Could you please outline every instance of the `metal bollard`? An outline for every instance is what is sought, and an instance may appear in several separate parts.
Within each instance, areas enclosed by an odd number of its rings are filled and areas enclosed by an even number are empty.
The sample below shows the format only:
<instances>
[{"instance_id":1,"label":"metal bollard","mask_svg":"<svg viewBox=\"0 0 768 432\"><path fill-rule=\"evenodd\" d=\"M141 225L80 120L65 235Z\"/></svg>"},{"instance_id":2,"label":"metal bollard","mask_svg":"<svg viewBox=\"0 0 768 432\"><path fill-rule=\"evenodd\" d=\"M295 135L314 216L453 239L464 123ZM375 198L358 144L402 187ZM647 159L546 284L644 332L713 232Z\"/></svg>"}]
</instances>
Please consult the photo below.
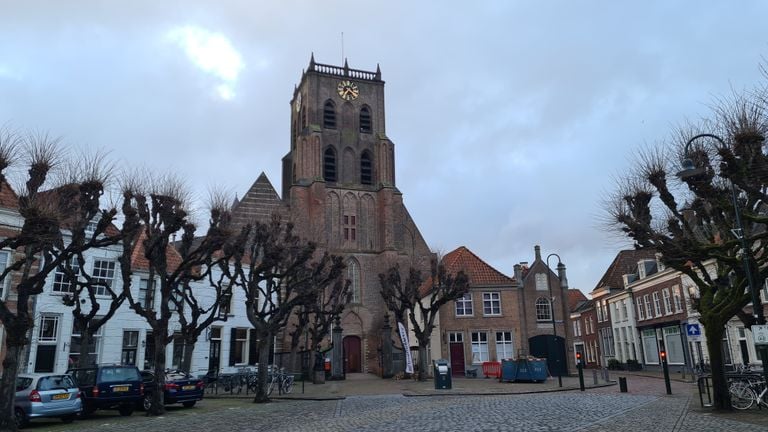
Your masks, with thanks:
<instances>
[{"instance_id":1,"label":"metal bollard","mask_svg":"<svg viewBox=\"0 0 768 432\"><path fill-rule=\"evenodd\" d=\"M598 374L597 369L594 369L592 370L593 374L593 382L595 386L598 385Z\"/></svg>"},{"instance_id":2,"label":"metal bollard","mask_svg":"<svg viewBox=\"0 0 768 432\"><path fill-rule=\"evenodd\" d=\"M627 385L626 377L620 377L618 378L620 391L622 393L626 393L628 392Z\"/></svg>"}]
</instances>

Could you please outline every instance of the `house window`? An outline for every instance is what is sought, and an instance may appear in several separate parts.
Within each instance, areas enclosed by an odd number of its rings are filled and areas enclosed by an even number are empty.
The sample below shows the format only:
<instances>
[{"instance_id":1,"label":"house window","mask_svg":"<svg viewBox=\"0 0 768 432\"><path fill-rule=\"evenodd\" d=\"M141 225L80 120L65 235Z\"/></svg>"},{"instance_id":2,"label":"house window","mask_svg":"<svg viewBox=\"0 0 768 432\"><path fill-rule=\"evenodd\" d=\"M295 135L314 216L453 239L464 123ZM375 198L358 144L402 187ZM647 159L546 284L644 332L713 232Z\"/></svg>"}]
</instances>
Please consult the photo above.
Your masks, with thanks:
<instances>
[{"instance_id":1,"label":"house window","mask_svg":"<svg viewBox=\"0 0 768 432\"><path fill-rule=\"evenodd\" d=\"M620 315L619 304L617 301L615 304L614 302L615 318L617 322L624 320L622 319L624 318Z\"/></svg>"},{"instance_id":2,"label":"house window","mask_svg":"<svg viewBox=\"0 0 768 432\"><path fill-rule=\"evenodd\" d=\"M484 332L471 332L472 356L472 363L475 364L485 362L489 360L488 347L488 334Z\"/></svg>"},{"instance_id":3,"label":"house window","mask_svg":"<svg viewBox=\"0 0 768 432\"><path fill-rule=\"evenodd\" d=\"M664 344L667 354L668 364L684 364L685 360L684 355L680 328L676 326L663 328L663 332L665 344Z\"/></svg>"},{"instance_id":4,"label":"house window","mask_svg":"<svg viewBox=\"0 0 768 432\"><path fill-rule=\"evenodd\" d=\"M96 287L95 291L97 295L106 295L107 291L106 285L107 286L111 287L115 274L115 261L101 260L98 259L94 261L93 270L93 281L100 283Z\"/></svg>"},{"instance_id":5,"label":"house window","mask_svg":"<svg viewBox=\"0 0 768 432\"><path fill-rule=\"evenodd\" d=\"M127 365L136 365L136 357L138 346L138 341L139 331L124 331L123 334L122 350L121 363Z\"/></svg>"},{"instance_id":6,"label":"house window","mask_svg":"<svg viewBox=\"0 0 768 432\"><path fill-rule=\"evenodd\" d=\"M78 321L74 321L73 324L70 342L69 359L70 364L77 364L79 358L82 353L82 334L83 330L78 323ZM98 355L100 351L101 337L103 333L103 326L100 326L92 338L88 353L93 364L98 363ZM91 325L96 325L101 318L102 317L94 318L96 322Z\"/></svg>"},{"instance_id":7,"label":"house window","mask_svg":"<svg viewBox=\"0 0 768 432\"><path fill-rule=\"evenodd\" d=\"M535 276L535 280L536 290L539 291L548 291L548 284L547 275L544 273L537 273Z\"/></svg>"},{"instance_id":8,"label":"house window","mask_svg":"<svg viewBox=\"0 0 768 432\"><path fill-rule=\"evenodd\" d=\"M79 265L77 259L70 259L69 261L58 266L54 275L54 279L52 289L53 292L70 293L74 292L75 288L75 283L77 279L77 275L79 272ZM70 279L70 273L74 277Z\"/></svg>"},{"instance_id":9,"label":"house window","mask_svg":"<svg viewBox=\"0 0 768 432\"><path fill-rule=\"evenodd\" d=\"M611 328L601 328L599 330L602 342L603 350L603 354L607 357L611 357L615 356L614 345L614 340L613 333Z\"/></svg>"},{"instance_id":10,"label":"house window","mask_svg":"<svg viewBox=\"0 0 768 432\"><path fill-rule=\"evenodd\" d=\"M552 310L550 300L543 297L541 297L536 300L535 306L536 312L536 318L538 322L548 322L552 321Z\"/></svg>"},{"instance_id":11,"label":"house window","mask_svg":"<svg viewBox=\"0 0 768 432\"><path fill-rule=\"evenodd\" d=\"M643 349L645 357L645 363L652 364L659 364L659 357L657 340L656 333L655 329L650 329L642 331L642 336Z\"/></svg>"},{"instance_id":12,"label":"house window","mask_svg":"<svg viewBox=\"0 0 768 432\"><path fill-rule=\"evenodd\" d=\"M456 316L473 316L472 303L472 297L471 293L466 293L463 297L456 300Z\"/></svg>"},{"instance_id":13,"label":"house window","mask_svg":"<svg viewBox=\"0 0 768 432\"><path fill-rule=\"evenodd\" d=\"M497 292L490 293L483 293L483 309L484 315L501 315L500 298L500 294Z\"/></svg>"},{"instance_id":14,"label":"house window","mask_svg":"<svg viewBox=\"0 0 768 432\"><path fill-rule=\"evenodd\" d=\"M96 220L89 220L84 229L84 233L88 236L92 236L95 232L98 226L98 221Z\"/></svg>"},{"instance_id":15,"label":"house window","mask_svg":"<svg viewBox=\"0 0 768 432\"><path fill-rule=\"evenodd\" d=\"M155 285L154 281L150 284L149 279L140 279L139 284L139 302L144 309L149 311L154 309Z\"/></svg>"},{"instance_id":16,"label":"house window","mask_svg":"<svg viewBox=\"0 0 768 432\"><path fill-rule=\"evenodd\" d=\"M581 336L581 321L577 319L573 321L573 326L574 336Z\"/></svg>"},{"instance_id":17,"label":"house window","mask_svg":"<svg viewBox=\"0 0 768 432\"><path fill-rule=\"evenodd\" d=\"M187 349L185 340L182 336L182 334L177 332L178 333L174 333L173 339L172 362L172 367L177 369L181 368L182 362L185 355L185 350Z\"/></svg>"},{"instance_id":18,"label":"house window","mask_svg":"<svg viewBox=\"0 0 768 432\"><path fill-rule=\"evenodd\" d=\"M514 357L514 349L512 335L512 331L495 331L496 343L496 354L497 360L508 359Z\"/></svg>"},{"instance_id":19,"label":"house window","mask_svg":"<svg viewBox=\"0 0 768 432\"><path fill-rule=\"evenodd\" d=\"M597 322L599 323L603 321L603 312L601 302L597 302L596 305Z\"/></svg>"},{"instance_id":20,"label":"house window","mask_svg":"<svg viewBox=\"0 0 768 432\"><path fill-rule=\"evenodd\" d=\"M372 126L371 115L370 111L368 107L365 106L361 108L359 120L360 122L360 132L365 133L372 133Z\"/></svg>"},{"instance_id":21,"label":"house window","mask_svg":"<svg viewBox=\"0 0 768 432\"><path fill-rule=\"evenodd\" d=\"M231 289L227 284L222 287L222 293L220 299L221 303L219 311L219 316L223 318L234 315L234 294Z\"/></svg>"},{"instance_id":22,"label":"house window","mask_svg":"<svg viewBox=\"0 0 768 432\"><path fill-rule=\"evenodd\" d=\"M230 354L233 359L235 364L244 364L248 362L248 329L244 328L237 328L235 332L235 342L233 345L234 351Z\"/></svg>"},{"instance_id":23,"label":"house window","mask_svg":"<svg viewBox=\"0 0 768 432\"><path fill-rule=\"evenodd\" d=\"M57 342L58 329L59 323L59 317L54 315L43 315L41 318L39 331L38 334L38 342Z\"/></svg>"},{"instance_id":24,"label":"house window","mask_svg":"<svg viewBox=\"0 0 768 432\"><path fill-rule=\"evenodd\" d=\"M358 263L354 260L350 260L347 264L347 278L349 279L350 283L351 292L350 303L361 303L360 280L360 271Z\"/></svg>"},{"instance_id":25,"label":"house window","mask_svg":"<svg viewBox=\"0 0 768 432\"><path fill-rule=\"evenodd\" d=\"M336 116L335 107L334 103L330 100L325 102L323 110L323 128L336 129Z\"/></svg>"},{"instance_id":26,"label":"house window","mask_svg":"<svg viewBox=\"0 0 768 432\"><path fill-rule=\"evenodd\" d=\"M665 310L665 314L669 315L670 314L672 313L672 309L670 293L668 288L664 288L662 291L662 295L664 303Z\"/></svg>"},{"instance_id":27,"label":"house window","mask_svg":"<svg viewBox=\"0 0 768 432\"><path fill-rule=\"evenodd\" d=\"M370 154L368 151L363 151L360 161L360 173L361 177L360 182L364 185L372 185L372 164Z\"/></svg>"},{"instance_id":28,"label":"house window","mask_svg":"<svg viewBox=\"0 0 768 432\"><path fill-rule=\"evenodd\" d=\"M356 241L356 215L343 215L343 234L345 242L352 243Z\"/></svg>"},{"instance_id":29,"label":"house window","mask_svg":"<svg viewBox=\"0 0 768 432\"><path fill-rule=\"evenodd\" d=\"M621 305L622 319L626 322L629 318L628 312L627 301L628 300L625 299L621 300Z\"/></svg>"},{"instance_id":30,"label":"house window","mask_svg":"<svg viewBox=\"0 0 768 432\"><path fill-rule=\"evenodd\" d=\"M337 182L336 158L336 154L335 150L331 146L325 150L324 154L323 163L323 177L326 182Z\"/></svg>"},{"instance_id":31,"label":"house window","mask_svg":"<svg viewBox=\"0 0 768 432\"><path fill-rule=\"evenodd\" d=\"M463 333L459 332L449 332L449 342L452 343L463 343Z\"/></svg>"},{"instance_id":32,"label":"house window","mask_svg":"<svg viewBox=\"0 0 768 432\"><path fill-rule=\"evenodd\" d=\"M682 311L682 301L681 297L680 288L679 286L674 286L673 289L673 299L675 308L675 312L677 313Z\"/></svg>"},{"instance_id":33,"label":"house window","mask_svg":"<svg viewBox=\"0 0 768 432\"><path fill-rule=\"evenodd\" d=\"M660 298L658 292L654 292L652 293L654 304L654 314L657 318L658 317L662 315L661 308L661 303Z\"/></svg>"},{"instance_id":34,"label":"house window","mask_svg":"<svg viewBox=\"0 0 768 432\"><path fill-rule=\"evenodd\" d=\"M11 278L10 273L4 277L0 282L0 300L4 299L4 295L8 292L6 287L10 286L10 282ZM6 270L9 257L10 254L6 251L0 251L0 275Z\"/></svg>"},{"instance_id":35,"label":"house window","mask_svg":"<svg viewBox=\"0 0 768 432\"><path fill-rule=\"evenodd\" d=\"M644 320L645 318L645 310L643 304L642 299L639 298L637 304L638 320Z\"/></svg>"},{"instance_id":36,"label":"house window","mask_svg":"<svg viewBox=\"0 0 768 432\"><path fill-rule=\"evenodd\" d=\"M648 295L643 296L643 297L645 304L645 308L646 316L648 319L653 318L653 312L651 307L651 303L650 296Z\"/></svg>"}]
</instances>

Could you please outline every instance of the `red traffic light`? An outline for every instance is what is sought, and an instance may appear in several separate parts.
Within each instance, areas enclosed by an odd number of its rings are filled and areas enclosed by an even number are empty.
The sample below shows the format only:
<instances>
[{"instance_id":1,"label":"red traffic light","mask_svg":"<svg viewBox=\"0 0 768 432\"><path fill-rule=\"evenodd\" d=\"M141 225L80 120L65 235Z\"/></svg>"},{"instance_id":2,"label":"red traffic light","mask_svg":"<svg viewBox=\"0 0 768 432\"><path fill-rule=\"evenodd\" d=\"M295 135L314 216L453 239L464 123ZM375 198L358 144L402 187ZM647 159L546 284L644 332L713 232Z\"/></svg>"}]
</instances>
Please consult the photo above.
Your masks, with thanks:
<instances>
[{"instance_id":1,"label":"red traffic light","mask_svg":"<svg viewBox=\"0 0 768 432\"><path fill-rule=\"evenodd\" d=\"M660 355L662 360L665 359L666 359L666 352L664 351L660 351Z\"/></svg>"},{"instance_id":2,"label":"red traffic light","mask_svg":"<svg viewBox=\"0 0 768 432\"><path fill-rule=\"evenodd\" d=\"M576 359L579 360L580 360L582 356L581 353L577 352L576 355Z\"/></svg>"}]
</instances>

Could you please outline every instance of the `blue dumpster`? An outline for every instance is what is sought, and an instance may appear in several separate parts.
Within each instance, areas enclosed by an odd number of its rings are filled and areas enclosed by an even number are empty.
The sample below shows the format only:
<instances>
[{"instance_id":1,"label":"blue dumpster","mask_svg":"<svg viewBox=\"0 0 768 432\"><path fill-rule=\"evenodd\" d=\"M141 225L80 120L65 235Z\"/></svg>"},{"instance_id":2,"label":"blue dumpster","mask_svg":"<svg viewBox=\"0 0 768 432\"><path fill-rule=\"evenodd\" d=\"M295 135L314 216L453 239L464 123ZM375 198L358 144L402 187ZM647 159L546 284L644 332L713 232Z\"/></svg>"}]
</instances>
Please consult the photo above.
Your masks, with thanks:
<instances>
[{"instance_id":1,"label":"blue dumpster","mask_svg":"<svg viewBox=\"0 0 768 432\"><path fill-rule=\"evenodd\" d=\"M501 381L510 382L515 381L516 379L518 367L517 366L517 360L513 360L502 360L501 364L502 372Z\"/></svg>"},{"instance_id":2,"label":"blue dumpster","mask_svg":"<svg viewBox=\"0 0 768 432\"><path fill-rule=\"evenodd\" d=\"M529 365L531 378L533 381L540 382L546 381L548 374L547 365L546 360L532 360L528 362Z\"/></svg>"},{"instance_id":3,"label":"blue dumpster","mask_svg":"<svg viewBox=\"0 0 768 432\"><path fill-rule=\"evenodd\" d=\"M516 381L526 381L541 382L546 381L548 374L546 360L521 358L516 360L502 360L502 372L501 381L511 382Z\"/></svg>"}]
</instances>

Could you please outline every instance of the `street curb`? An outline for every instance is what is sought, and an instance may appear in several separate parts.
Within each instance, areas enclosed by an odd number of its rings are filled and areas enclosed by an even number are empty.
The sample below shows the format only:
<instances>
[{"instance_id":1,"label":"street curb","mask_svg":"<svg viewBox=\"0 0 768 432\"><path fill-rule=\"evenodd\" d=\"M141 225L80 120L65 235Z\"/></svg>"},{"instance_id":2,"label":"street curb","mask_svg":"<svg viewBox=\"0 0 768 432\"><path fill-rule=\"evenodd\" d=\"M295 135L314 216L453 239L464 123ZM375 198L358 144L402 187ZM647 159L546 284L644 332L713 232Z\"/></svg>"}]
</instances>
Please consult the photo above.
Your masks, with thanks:
<instances>
[{"instance_id":1,"label":"street curb","mask_svg":"<svg viewBox=\"0 0 768 432\"><path fill-rule=\"evenodd\" d=\"M294 397L279 396L277 397L271 397L270 400L278 400L285 401L296 400L319 401L331 401L342 400L347 398L347 396L319 397L305 396L307 397L302 396ZM223 396L212 395L204 398L204 399L219 400L225 400L229 399L236 400L252 400L254 396L252 395L231 395Z\"/></svg>"},{"instance_id":2,"label":"street curb","mask_svg":"<svg viewBox=\"0 0 768 432\"><path fill-rule=\"evenodd\" d=\"M565 388L561 388L535 391L505 392L473 392L451 393L447 393L443 394L439 393L419 394L409 394L403 393L403 397L425 397L448 396L499 396L520 395L531 394L548 393L572 391L579 391L580 387L569 387ZM616 385L618 384L615 382L593 386L585 387L585 389L591 389L607 387Z\"/></svg>"},{"instance_id":3,"label":"street curb","mask_svg":"<svg viewBox=\"0 0 768 432\"><path fill-rule=\"evenodd\" d=\"M629 373L617 373L617 375L633 376L640 377L660 379L663 380L664 378L663 376L647 375L643 374ZM681 382L679 383L695 384L697 380L689 381L691 380L686 380L679 378L674 378L670 377L670 381Z\"/></svg>"}]
</instances>

